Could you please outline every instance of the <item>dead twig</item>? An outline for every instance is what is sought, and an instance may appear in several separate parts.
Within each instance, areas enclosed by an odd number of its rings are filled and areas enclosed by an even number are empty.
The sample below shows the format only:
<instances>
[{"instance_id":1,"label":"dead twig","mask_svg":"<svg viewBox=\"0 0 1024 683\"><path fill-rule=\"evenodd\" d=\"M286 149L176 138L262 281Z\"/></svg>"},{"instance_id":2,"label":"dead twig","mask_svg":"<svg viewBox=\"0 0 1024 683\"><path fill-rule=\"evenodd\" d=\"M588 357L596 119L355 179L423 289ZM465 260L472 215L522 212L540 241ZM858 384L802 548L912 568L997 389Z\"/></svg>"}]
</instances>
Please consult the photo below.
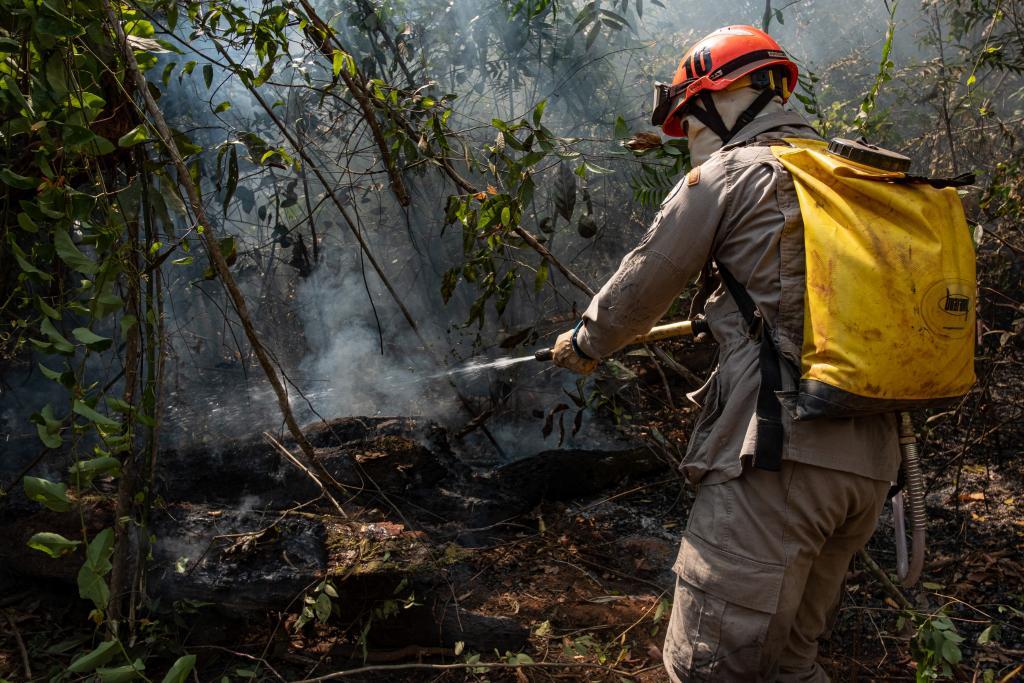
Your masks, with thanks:
<instances>
[{"instance_id":1,"label":"dead twig","mask_svg":"<svg viewBox=\"0 0 1024 683\"><path fill-rule=\"evenodd\" d=\"M703 380L688 368L670 355L669 353L655 345L651 347L651 350L658 359L672 370L678 374L691 384L697 386L702 384Z\"/></svg>"},{"instance_id":2,"label":"dead twig","mask_svg":"<svg viewBox=\"0 0 1024 683\"><path fill-rule=\"evenodd\" d=\"M577 662L530 662L517 664L502 662L479 662L473 663L439 664L415 663L392 665L373 665L337 672L319 677L301 680L293 683L317 683L360 675L372 672L390 672L402 670L429 670L438 671L488 669L504 669L547 668L582 669L599 670L623 676L633 677L631 673L623 670L598 664Z\"/></svg>"},{"instance_id":3,"label":"dead twig","mask_svg":"<svg viewBox=\"0 0 1024 683\"><path fill-rule=\"evenodd\" d=\"M264 658L232 650L224 647L212 645L193 645L189 649L204 649L221 651L236 657L252 661L257 662L264 667L279 680L283 682L287 680ZM255 674L249 678L252 680Z\"/></svg>"},{"instance_id":4,"label":"dead twig","mask_svg":"<svg viewBox=\"0 0 1024 683\"><path fill-rule=\"evenodd\" d=\"M322 481L284 446L269 433L265 431L262 436L284 456L287 460L304 473L318 486L323 494L330 502L337 512L344 518L348 517L337 500L331 495Z\"/></svg>"},{"instance_id":5,"label":"dead twig","mask_svg":"<svg viewBox=\"0 0 1024 683\"><path fill-rule=\"evenodd\" d=\"M26 680L31 680L33 677L28 653L20 632L14 619L9 612L4 611L5 616L9 624L22 658L22 661L26 676Z\"/></svg>"},{"instance_id":6,"label":"dead twig","mask_svg":"<svg viewBox=\"0 0 1024 683\"><path fill-rule=\"evenodd\" d=\"M859 555L869 569L878 579L888 594L904 609L913 609L913 605L894 584L885 572L869 554L866 549L860 549Z\"/></svg>"}]
</instances>

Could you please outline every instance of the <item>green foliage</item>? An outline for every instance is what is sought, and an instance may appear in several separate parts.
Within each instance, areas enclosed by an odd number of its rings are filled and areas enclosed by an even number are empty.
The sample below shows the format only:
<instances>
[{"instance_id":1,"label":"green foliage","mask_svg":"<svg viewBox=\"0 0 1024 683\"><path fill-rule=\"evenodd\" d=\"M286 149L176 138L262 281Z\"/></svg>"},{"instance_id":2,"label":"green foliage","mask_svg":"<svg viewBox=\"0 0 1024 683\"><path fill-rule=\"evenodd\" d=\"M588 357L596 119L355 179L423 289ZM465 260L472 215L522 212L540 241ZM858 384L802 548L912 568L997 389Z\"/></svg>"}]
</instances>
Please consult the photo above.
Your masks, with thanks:
<instances>
[{"instance_id":1,"label":"green foliage","mask_svg":"<svg viewBox=\"0 0 1024 683\"><path fill-rule=\"evenodd\" d=\"M82 542L70 540L57 533L47 532L37 532L26 542L29 547L45 553L54 558L60 557L74 550Z\"/></svg>"},{"instance_id":2,"label":"green foliage","mask_svg":"<svg viewBox=\"0 0 1024 683\"><path fill-rule=\"evenodd\" d=\"M315 618L317 622L322 624L327 622L333 611L333 601L339 597L337 590L331 581L323 580L315 587L313 591L304 596L303 608L294 624L294 629L299 632L304 626Z\"/></svg>"},{"instance_id":3,"label":"green foliage","mask_svg":"<svg viewBox=\"0 0 1024 683\"><path fill-rule=\"evenodd\" d=\"M873 83L861 102L856 119L858 128L863 135L869 135L878 127L883 119L872 116L875 111L878 94L884 84L892 80L892 74L895 67L893 62L890 58L896 29L896 11L899 4L898 0L894 0L889 6L889 18L885 36L883 42L879 66Z\"/></svg>"},{"instance_id":4,"label":"green foliage","mask_svg":"<svg viewBox=\"0 0 1024 683\"><path fill-rule=\"evenodd\" d=\"M494 145L488 145L486 161L482 162L492 183L483 191L449 197L446 209L447 224L461 223L463 234L463 266L448 270L444 275L441 294L446 302L451 298L460 280L475 285L478 293L465 324L483 326L487 302L493 299L496 313L500 316L510 301L518 272L513 268L502 270L499 265L504 250L523 246L523 238L517 231L534 199L535 175L543 172L542 162L554 160L549 168L557 169L553 199L556 213L567 221L571 219L576 202L576 176L565 162L580 159L582 154L573 148L578 140L555 135L541 123L547 102L542 100L534 109L529 119L523 118L513 122L495 118L491 125L496 132ZM535 277L535 287L540 288L547 281L548 266L540 266Z\"/></svg>"},{"instance_id":5,"label":"green foliage","mask_svg":"<svg viewBox=\"0 0 1024 683\"><path fill-rule=\"evenodd\" d=\"M941 612L929 615L912 614L911 617L917 626L915 636L912 642L912 651L917 662L916 681L921 682L935 680L941 677L950 677L954 666L959 664L963 657L960 645L964 639L958 633L955 626L945 613Z\"/></svg>"},{"instance_id":6,"label":"green foliage","mask_svg":"<svg viewBox=\"0 0 1024 683\"><path fill-rule=\"evenodd\" d=\"M186 655L177 659L163 679L161 683L185 683L195 666L197 657L194 655Z\"/></svg>"},{"instance_id":7,"label":"green foliage","mask_svg":"<svg viewBox=\"0 0 1024 683\"><path fill-rule=\"evenodd\" d=\"M108 528L98 533L89 543L86 550L86 561L79 570L77 581L80 596L93 602L97 609L102 611L106 608L110 597L109 588L104 577L113 569L110 559L113 552L114 538L113 530Z\"/></svg>"},{"instance_id":8,"label":"green foliage","mask_svg":"<svg viewBox=\"0 0 1024 683\"><path fill-rule=\"evenodd\" d=\"M23 484L26 497L45 506L49 509L58 512L66 512L72 506L66 494L67 488L65 484L52 482L48 480L31 476L24 476Z\"/></svg>"}]
</instances>

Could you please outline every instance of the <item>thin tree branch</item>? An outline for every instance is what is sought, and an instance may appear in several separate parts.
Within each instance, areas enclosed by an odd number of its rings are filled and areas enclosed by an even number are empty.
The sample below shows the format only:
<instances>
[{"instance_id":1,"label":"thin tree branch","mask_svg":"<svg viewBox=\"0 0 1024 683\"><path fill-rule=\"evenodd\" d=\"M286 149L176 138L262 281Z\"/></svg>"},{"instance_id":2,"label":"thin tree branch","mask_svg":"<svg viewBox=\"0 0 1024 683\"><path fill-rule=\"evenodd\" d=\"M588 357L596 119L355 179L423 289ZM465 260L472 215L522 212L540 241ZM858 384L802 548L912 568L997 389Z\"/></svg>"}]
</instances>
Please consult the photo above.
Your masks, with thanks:
<instances>
[{"instance_id":1,"label":"thin tree branch","mask_svg":"<svg viewBox=\"0 0 1024 683\"><path fill-rule=\"evenodd\" d=\"M344 52L352 60L354 76L344 66L337 72L356 100L370 129L381 155L390 180L392 189L400 205L406 208L411 202L400 172L391 154L390 150L381 130L375 109L368 99L362 76L354 66L354 57L342 47L334 32L317 13L307 0L299 0L315 28L324 36L318 41L312 31L307 30L307 35L326 58L333 63L334 53L329 44L333 42L337 50Z\"/></svg>"},{"instance_id":2,"label":"thin tree branch","mask_svg":"<svg viewBox=\"0 0 1024 683\"><path fill-rule=\"evenodd\" d=\"M321 490L321 491L328 499L337 512L343 517L347 518L347 515L337 501L330 493L322 481L308 468L299 461L289 450L273 437L270 433L265 431L263 434L264 438L284 456L289 461L309 477Z\"/></svg>"},{"instance_id":3,"label":"thin tree branch","mask_svg":"<svg viewBox=\"0 0 1024 683\"><path fill-rule=\"evenodd\" d=\"M534 662L518 663L496 662L490 663L479 662L473 663L438 664L415 663L392 665L373 665L337 672L314 678L300 680L293 683L317 683L366 674L372 672L390 672L404 670L426 670L439 671L489 669L517 669L530 668L581 669L598 670L623 676L631 676L630 672L612 667L593 663L575 662Z\"/></svg>"},{"instance_id":4,"label":"thin tree branch","mask_svg":"<svg viewBox=\"0 0 1024 683\"><path fill-rule=\"evenodd\" d=\"M895 584L891 580L885 572L869 554L866 549L861 549L858 554L864 563L880 582L887 593L904 609L913 609L913 604L903 594Z\"/></svg>"},{"instance_id":5,"label":"thin tree branch","mask_svg":"<svg viewBox=\"0 0 1024 683\"><path fill-rule=\"evenodd\" d=\"M14 619L9 612L5 612L5 616L10 626L21 655L27 681L31 681L33 677L28 653L19 629Z\"/></svg>"},{"instance_id":6,"label":"thin tree branch","mask_svg":"<svg viewBox=\"0 0 1024 683\"><path fill-rule=\"evenodd\" d=\"M185 189L193 212L203 229L202 240L210 258L212 266L224 285L232 302L250 344L262 368L276 395L280 409L290 433L315 470L322 471L322 466L316 461L313 448L300 429L289 404L287 391L279 378L268 353L256 332L244 298L233 277L221 251L198 190L179 151L161 110L153 98L120 22L114 12L109 0L100 0L130 74L150 116L158 134L177 171L178 181Z\"/></svg>"}]
</instances>

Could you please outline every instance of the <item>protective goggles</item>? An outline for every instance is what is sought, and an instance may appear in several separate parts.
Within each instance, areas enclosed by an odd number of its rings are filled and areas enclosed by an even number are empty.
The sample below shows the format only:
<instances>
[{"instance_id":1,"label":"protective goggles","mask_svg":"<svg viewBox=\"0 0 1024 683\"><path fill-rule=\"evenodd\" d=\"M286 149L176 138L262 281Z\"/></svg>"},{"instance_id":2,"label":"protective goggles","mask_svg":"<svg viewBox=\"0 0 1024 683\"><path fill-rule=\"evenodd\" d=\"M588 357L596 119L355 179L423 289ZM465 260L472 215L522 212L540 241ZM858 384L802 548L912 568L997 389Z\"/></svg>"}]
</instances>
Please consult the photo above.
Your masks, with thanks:
<instances>
[{"instance_id":1,"label":"protective goggles","mask_svg":"<svg viewBox=\"0 0 1024 683\"><path fill-rule=\"evenodd\" d=\"M674 106L676 100L680 95L684 93L692 81L686 81L677 85L673 85L659 82L654 83L654 99L651 123L655 126L660 126L666 121Z\"/></svg>"}]
</instances>

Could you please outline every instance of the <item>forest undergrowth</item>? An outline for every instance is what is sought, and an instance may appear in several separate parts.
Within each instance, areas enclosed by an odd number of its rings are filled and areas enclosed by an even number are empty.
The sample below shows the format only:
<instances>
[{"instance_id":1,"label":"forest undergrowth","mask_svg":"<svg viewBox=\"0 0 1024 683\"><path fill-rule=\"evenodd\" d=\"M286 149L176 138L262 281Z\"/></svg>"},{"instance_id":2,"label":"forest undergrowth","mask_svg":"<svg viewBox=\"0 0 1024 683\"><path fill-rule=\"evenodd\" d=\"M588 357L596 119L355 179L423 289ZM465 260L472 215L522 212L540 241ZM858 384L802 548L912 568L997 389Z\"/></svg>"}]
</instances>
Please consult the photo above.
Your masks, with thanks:
<instances>
[{"instance_id":1,"label":"forest undergrowth","mask_svg":"<svg viewBox=\"0 0 1024 683\"><path fill-rule=\"evenodd\" d=\"M825 136L861 136L912 157L918 174L947 177L973 171L977 180L961 192L978 258L977 386L954 408L915 416L927 479L929 551L922 583L910 590L895 587L892 523L886 512L865 554L855 560L822 662L835 680L1014 681L1024 673L1024 391L1024 78L1024 8L1010 0L891 1L840 11L819 0L661 3L656 0L266 0L0 0L0 179L3 238L0 242L0 524L12 530L0 557L27 557L17 570L0 565L0 680L205 681L321 680L345 668L352 680L664 680L658 654L672 598L672 564L692 494L675 473L695 415L684 394L698 387L714 360L712 346L675 341L617 356L587 382L533 366L450 378L445 371L469 359L527 355L570 325L690 166L684 142L654 135L647 124L650 84L668 78L689 42L720 25L746 21L772 30L802 68L792 104ZM319 577L280 609L262 610L229 628L204 601L154 599L156 569L182 582L204 558L158 567L167 520L182 512L245 520L254 504L241 495L219 510L167 498L166 468L179 453L197 453L181 477L207 468L240 437L255 437L312 495L274 508L275 523L217 539L220 559L276 548L289 524L354 525L403 539L442 580L455 607L529 634L515 651L478 651L463 641L374 649L367 644L427 602L408 582L354 615L339 597L351 572ZM659 465L575 496L547 497L505 519L455 529L423 499L399 499L368 471L397 457L397 474L429 478L447 448L376 436L342 466L323 456L336 418L410 416L438 422L463 461L446 460L453 481L475 485L509 463L538 453L586 451L622 439L655 456ZM364 537L353 566L369 572L393 559ZM450 509L469 518L492 501L465 498ZM248 474L243 452L230 466L240 482ZM224 479L211 488L236 493L237 481ZM687 316L685 296L667 317Z\"/></svg>"}]
</instances>

